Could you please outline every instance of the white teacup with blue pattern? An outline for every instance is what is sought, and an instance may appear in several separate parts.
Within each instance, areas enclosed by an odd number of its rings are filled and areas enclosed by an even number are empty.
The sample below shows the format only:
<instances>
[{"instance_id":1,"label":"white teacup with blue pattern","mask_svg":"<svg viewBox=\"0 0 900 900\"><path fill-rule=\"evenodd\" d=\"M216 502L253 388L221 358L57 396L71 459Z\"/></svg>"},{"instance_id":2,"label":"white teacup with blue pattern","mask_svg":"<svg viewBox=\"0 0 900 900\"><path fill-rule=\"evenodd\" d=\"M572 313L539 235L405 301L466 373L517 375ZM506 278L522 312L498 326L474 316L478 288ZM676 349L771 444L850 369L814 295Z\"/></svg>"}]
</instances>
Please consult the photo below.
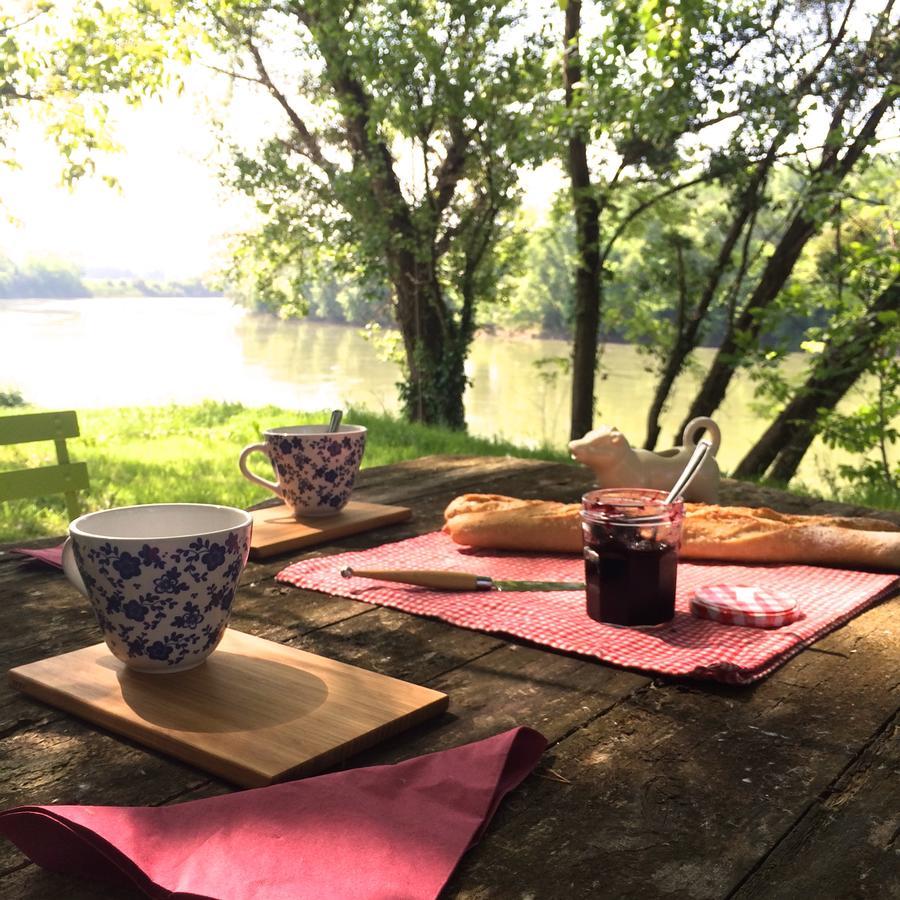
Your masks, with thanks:
<instances>
[{"instance_id":1,"label":"white teacup with blue pattern","mask_svg":"<svg viewBox=\"0 0 900 900\"><path fill-rule=\"evenodd\" d=\"M63 551L63 568L67 577L90 601L111 653L133 670L151 673L179 672L200 665L218 645L229 619L236 587L248 557L253 517L244 510L217 505L172 503L122 507L86 514L72 521Z\"/></svg>"},{"instance_id":2,"label":"white teacup with blue pattern","mask_svg":"<svg viewBox=\"0 0 900 900\"><path fill-rule=\"evenodd\" d=\"M367 429L363 426L343 425L335 432L329 433L326 425L306 425L270 429L264 432L265 442L244 447L239 457L239 468L245 478L270 490L283 500L297 518L334 515L344 507L349 499L358 473L365 448ZM278 480L272 483L247 469L247 457L254 452L261 452L269 458Z\"/></svg>"}]
</instances>

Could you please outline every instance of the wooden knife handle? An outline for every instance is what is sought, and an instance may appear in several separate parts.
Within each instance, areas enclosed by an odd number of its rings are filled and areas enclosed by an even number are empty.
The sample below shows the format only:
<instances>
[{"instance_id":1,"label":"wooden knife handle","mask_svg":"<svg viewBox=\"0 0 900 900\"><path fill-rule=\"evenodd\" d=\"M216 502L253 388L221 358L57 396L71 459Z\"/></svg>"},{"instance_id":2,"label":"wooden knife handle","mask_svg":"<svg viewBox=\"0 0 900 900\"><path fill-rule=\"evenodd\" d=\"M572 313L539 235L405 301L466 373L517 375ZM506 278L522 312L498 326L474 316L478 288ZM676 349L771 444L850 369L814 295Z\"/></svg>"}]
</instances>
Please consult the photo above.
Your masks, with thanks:
<instances>
[{"instance_id":1,"label":"wooden knife handle","mask_svg":"<svg viewBox=\"0 0 900 900\"><path fill-rule=\"evenodd\" d=\"M348 568L343 570L341 574L348 578L356 576L380 580L410 584L439 589L462 590L472 590L483 589L478 582L478 576L472 574L433 570L364 570Z\"/></svg>"}]
</instances>

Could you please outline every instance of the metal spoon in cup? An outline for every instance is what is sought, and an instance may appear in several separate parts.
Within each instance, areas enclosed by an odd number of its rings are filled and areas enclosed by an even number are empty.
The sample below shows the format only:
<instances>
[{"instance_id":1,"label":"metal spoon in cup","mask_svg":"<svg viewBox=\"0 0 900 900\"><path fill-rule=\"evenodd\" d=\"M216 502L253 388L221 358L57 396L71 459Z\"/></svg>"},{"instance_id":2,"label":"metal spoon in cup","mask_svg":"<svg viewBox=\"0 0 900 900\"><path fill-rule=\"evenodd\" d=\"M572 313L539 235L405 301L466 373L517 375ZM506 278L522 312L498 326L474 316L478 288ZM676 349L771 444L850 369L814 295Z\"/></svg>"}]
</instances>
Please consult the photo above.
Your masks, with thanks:
<instances>
[{"instance_id":1,"label":"metal spoon in cup","mask_svg":"<svg viewBox=\"0 0 900 900\"><path fill-rule=\"evenodd\" d=\"M332 412L327 431L327 433L335 433L337 432L341 422L343 414L342 410L338 409Z\"/></svg>"}]
</instances>

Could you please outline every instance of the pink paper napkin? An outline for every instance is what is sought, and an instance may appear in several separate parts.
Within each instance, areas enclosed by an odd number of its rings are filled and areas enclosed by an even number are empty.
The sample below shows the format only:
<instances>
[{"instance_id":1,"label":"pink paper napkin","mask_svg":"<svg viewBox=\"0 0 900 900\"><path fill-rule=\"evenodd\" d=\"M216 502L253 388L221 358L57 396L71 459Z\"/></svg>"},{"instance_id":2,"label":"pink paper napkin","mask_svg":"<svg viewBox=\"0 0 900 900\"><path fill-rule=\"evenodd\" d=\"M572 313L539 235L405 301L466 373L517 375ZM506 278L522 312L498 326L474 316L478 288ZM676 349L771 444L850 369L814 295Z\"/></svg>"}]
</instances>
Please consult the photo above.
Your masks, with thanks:
<instances>
[{"instance_id":1,"label":"pink paper napkin","mask_svg":"<svg viewBox=\"0 0 900 900\"><path fill-rule=\"evenodd\" d=\"M51 870L138 888L151 898L179 896L260 900L433 898L440 892L463 853L480 839L504 795L517 786L534 768L547 744L543 736L530 728L517 728L484 740L391 765L357 769L170 806L154 807L25 806L0 813L0 831L36 863Z\"/></svg>"},{"instance_id":2,"label":"pink paper napkin","mask_svg":"<svg viewBox=\"0 0 900 900\"><path fill-rule=\"evenodd\" d=\"M363 578L342 579L339 571L346 566L358 569L434 569L474 573L500 579L552 581L584 581L584 561L578 556L477 550L462 547L440 531L366 550L298 561L280 572L275 578L301 587L437 618L464 627L516 637L543 646L657 674L748 684L763 678L796 653L873 604L897 592L900 582L898 575L799 565L759 565L679 563L675 618L666 624L645 629L619 627L594 621L587 616L583 592L464 592L438 591ZM779 628L765 630L698 619L691 614L690 599L699 587L724 584L757 586L796 599L800 618Z\"/></svg>"},{"instance_id":3,"label":"pink paper napkin","mask_svg":"<svg viewBox=\"0 0 900 900\"><path fill-rule=\"evenodd\" d=\"M9 551L19 555L27 556L57 568L62 568L62 552L63 544L57 546L48 548L14 548Z\"/></svg>"}]
</instances>

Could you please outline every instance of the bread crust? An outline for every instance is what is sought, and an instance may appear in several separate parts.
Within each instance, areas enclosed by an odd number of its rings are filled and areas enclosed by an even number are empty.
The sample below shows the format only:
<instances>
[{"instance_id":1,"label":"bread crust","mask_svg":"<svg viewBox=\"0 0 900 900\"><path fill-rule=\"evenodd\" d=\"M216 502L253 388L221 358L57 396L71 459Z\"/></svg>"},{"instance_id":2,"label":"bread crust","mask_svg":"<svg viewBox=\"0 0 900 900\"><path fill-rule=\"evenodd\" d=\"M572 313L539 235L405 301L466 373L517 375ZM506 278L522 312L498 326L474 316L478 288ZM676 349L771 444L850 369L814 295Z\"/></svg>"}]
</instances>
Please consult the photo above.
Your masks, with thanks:
<instances>
[{"instance_id":1,"label":"bread crust","mask_svg":"<svg viewBox=\"0 0 900 900\"><path fill-rule=\"evenodd\" d=\"M686 504L681 557L686 559L807 564L870 568L900 572L900 526L875 518L785 514L768 508L730 507L702 504ZM538 500L526 500L494 494L466 494L454 499L445 510L445 530L458 543L477 547L581 554L582 548L580 505Z\"/></svg>"},{"instance_id":2,"label":"bread crust","mask_svg":"<svg viewBox=\"0 0 900 900\"><path fill-rule=\"evenodd\" d=\"M476 547L581 553L581 525L579 515L580 505L538 500L524 500L492 494L467 494L453 499L445 511L445 529L457 543Z\"/></svg>"}]
</instances>

